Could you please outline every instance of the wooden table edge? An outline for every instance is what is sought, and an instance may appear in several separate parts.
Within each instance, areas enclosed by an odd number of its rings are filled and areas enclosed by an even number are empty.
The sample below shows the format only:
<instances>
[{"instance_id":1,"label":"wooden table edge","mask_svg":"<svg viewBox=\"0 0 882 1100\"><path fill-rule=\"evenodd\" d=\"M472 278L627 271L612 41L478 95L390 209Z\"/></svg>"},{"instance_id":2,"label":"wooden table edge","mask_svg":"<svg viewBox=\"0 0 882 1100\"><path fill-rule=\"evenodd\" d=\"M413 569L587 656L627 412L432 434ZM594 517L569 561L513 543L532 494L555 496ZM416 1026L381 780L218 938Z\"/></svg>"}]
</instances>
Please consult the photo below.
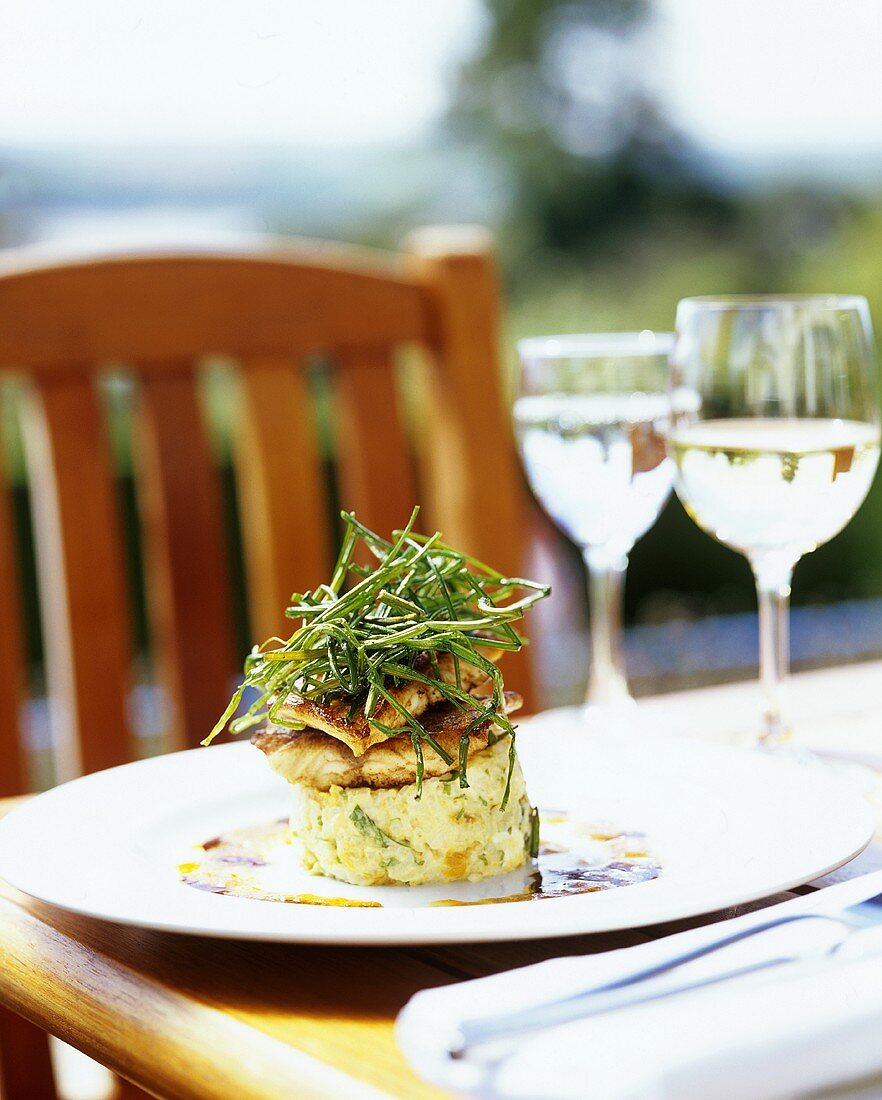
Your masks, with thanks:
<instances>
[{"instance_id":1,"label":"wooden table edge","mask_svg":"<svg viewBox=\"0 0 882 1100\"><path fill-rule=\"evenodd\" d=\"M28 1020L77 1048L162 1100L193 1097L194 1076L201 1078L200 1095L225 1100L233 1096L247 1100L265 1100L268 1089L278 1089L280 1095L290 1094L293 1080L299 1097L309 1100L344 1097L354 1100L380 1100L388 1096L370 1085L199 1000L173 998L162 985L129 970L116 961L62 933L10 897L2 896L8 886L0 879L0 920L16 948L6 947L0 955L0 1001ZM13 954L24 964L29 951L54 959L54 985L40 994L38 988L14 980L18 968ZM236 1050L242 1074L234 1079L227 1073L218 1081L211 1050L226 1045ZM155 1037L166 1047L162 1060L155 1057L154 1049L143 1042L142 1031L145 1019L160 1023L174 1013L175 1023L170 1035L165 1029ZM95 1023L104 1017L109 1029L130 1033L132 1043L97 1042ZM97 991L111 983L121 991L111 1020ZM35 795L0 799L0 819ZM193 1050L205 1051L199 1061L194 1063Z\"/></svg>"},{"instance_id":2,"label":"wooden table edge","mask_svg":"<svg viewBox=\"0 0 882 1100\"><path fill-rule=\"evenodd\" d=\"M366 1083L219 1010L190 997L183 998L99 952L78 943L9 898L0 896L0 920L4 925L5 948L0 958L0 1000L13 1010L163 1100L198 1096L218 1100L266 1100L267 1095L291 1095L292 1083L296 1083L296 1095L307 1100L342 1097L354 1100L376 1100L388 1096ZM52 972L52 982L21 981L21 971L31 955L39 955L41 967ZM222 1075L217 1070L216 1051L235 1049L237 1071L231 1076L229 1059L225 1059ZM107 1000L101 990L114 989L113 1011L108 1011Z\"/></svg>"}]
</instances>

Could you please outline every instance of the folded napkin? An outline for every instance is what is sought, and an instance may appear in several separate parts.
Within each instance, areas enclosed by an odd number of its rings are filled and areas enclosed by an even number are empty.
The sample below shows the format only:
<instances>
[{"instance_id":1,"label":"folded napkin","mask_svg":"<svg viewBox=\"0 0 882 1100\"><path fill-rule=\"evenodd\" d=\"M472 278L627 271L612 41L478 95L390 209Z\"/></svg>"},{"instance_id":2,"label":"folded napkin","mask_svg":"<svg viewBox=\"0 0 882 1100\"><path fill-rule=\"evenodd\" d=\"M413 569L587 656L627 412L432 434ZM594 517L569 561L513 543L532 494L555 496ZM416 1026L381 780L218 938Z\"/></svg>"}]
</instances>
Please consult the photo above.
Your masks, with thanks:
<instances>
[{"instance_id":1,"label":"folded napkin","mask_svg":"<svg viewBox=\"0 0 882 1100\"><path fill-rule=\"evenodd\" d=\"M834 956L828 952L842 937L835 924L815 921L792 923L765 935L765 954L771 937L779 937L783 950L805 949L807 961L755 973L654 1001L479 1046L459 1058L450 1057L461 1021L517 1010L598 985L734 931L767 921L773 911L769 909L664 939L597 955L562 958L487 978L419 993L404 1007L397 1024L397 1039L414 1068L438 1086L474 1096L559 1100L744 1100L768 1100L805 1095L882 1075L882 933L858 932ZM882 890L882 874L877 873L776 906L774 913L833 912ZM676 980L706 976L725 964L734 968L756 961L758 941L747 940L675 971Z\"/></svg>"}]
</instances>

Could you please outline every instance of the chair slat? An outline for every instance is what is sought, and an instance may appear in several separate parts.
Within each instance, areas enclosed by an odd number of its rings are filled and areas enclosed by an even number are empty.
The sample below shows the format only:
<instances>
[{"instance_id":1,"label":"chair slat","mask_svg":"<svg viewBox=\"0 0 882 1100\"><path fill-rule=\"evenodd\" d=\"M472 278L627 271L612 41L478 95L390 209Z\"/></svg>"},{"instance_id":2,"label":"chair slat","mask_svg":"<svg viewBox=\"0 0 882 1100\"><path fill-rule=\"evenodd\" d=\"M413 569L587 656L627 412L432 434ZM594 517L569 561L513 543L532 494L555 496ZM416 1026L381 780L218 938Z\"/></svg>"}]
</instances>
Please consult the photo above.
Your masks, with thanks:
<instances>
[{"instance_id":1,"label":"chair slat","mask_svg":"<svg viewBox=\"0 0 882 1100\"><path fill-rule=\"evenodd\" d=\"M25 692L25 680L21 610L12 536L12 519L8 489L5 482L0 482L0 797L7 797L27 792L29 785L23 740L22 719L22 708Z\"/></svg>"},{"instance_id":2,"label":"chair slat","mask_svg":"<svg viewBox=\"0 0 882 1100\"><path fill-rule=\"evenodd\" d=\"M241 363L241 404L236 443L236 472L248 584L251 624L256 642L275 635L287 636L293 625L283 614L293 592L310 589L327 579L332 552L326 503L325 475L318 449L315 415L302 366L291 357L251 357Z\"/></svg>"},{"instance_id":3,"label":"chair slat","mask_svg":"<svg viewBox=\"0 0 882 1100\"><path fill-rule=\"evenodd\" d=\"M182 360L176 370L142 373L136 404L135 431L136 483L143 535L148 614L157 680L167 690L172 706L172 738L175 746L195 745L207 735L225 705L236 666L229 609L229 582L220 489L199 404L193 366Z\"/></svg>"},{"instance_id":4,"label":"chair slat","mask_svg":"<svg viewBox=\"0 0 882 1100\"><path fill-rule=\"evenodd\" d=\"M31 1023L0 1005L0 1035L2 1042L0 1053L0 1096L9 1100L57 1100L57 1096L49 1053L49 1036Z\"/></svg>"},{"instance_id":5,"label":"chair slat","mask_svg":"<svg viewBox=\"0 0 882 1100\"><path fill-rule=\"evenodd\" d=\"M515 500L518 480L497 392L496 290L484 240L475 249L438 234L414 242L408 270L380 255L262 240L244 249L142 256L106 256L54 263L24 250L6 250L0 260L0 370L37 370L40 380L27 406L25 440L32 492L49 685L67 751L59 769L61 778L130 759L125 700L131 668L131 643L119 523L98 398L89 373L96 363L118 360L143 364L136 429L138 491L144 532L150 618L158 669L178 708L178 740L191 743L204 735L225 701L228 675L234 670L221 505L188 363L211 352L246 356L238 477L253 621L257 635L275 634L289 592L325 578L331 557L322 467L314 437L304 376L295 363L294 352L337 350L337 433L342 503L383 532L402 524L418 496L397 400L389 348L410 341L426 344L437 358L425 453L428 484L423 528L438 522L450 539L507 568L517 568L523 533ZM8 614L4 594L7 566L0 504L0 708L13 696L5 684ZM9 1100L40 1096L47 1063L44 1050L30 1083L15 1082ZM0 710L0 740L17 725Z\"/></svg>"},{"instance_id":6,"label":"chair slat","mask_svg":"<svg viewBox=\"0 0 882 1100\"><path fill-rule=\"evenodd\" d=\"M24 250L5 250L0 259L0 367L45 366L63 372L71 362L153 361L155 369L173 368L176 356L192 359L211 353L240 354L286 354L295 346L318 350L333 344L384 343L420 339L425 335L425 304L419 288L401 273L398 263L383 263L351 249L331 250L287 243L273 251L209 252L104 257L47 264L45 252L37 259Z\"/></svg>"},{"instance_id":7,"label":"chair slat","mask_svg":"<svg viewBox=\"0 0 882 1100\"><path fill-rule=\"evenodd\" d=\"M25 450L32 496L48 690L53 704L58 770L60 778L122 764L133 756L126 706L132 663L118 503L115 494L100 402L92 377L84 370L52 381L40 376L25 406Z\"/></svg>"},{"instance_id":8,"label":"chair slat","mask_svg":"<svg viewBox=\"0 0 882 1100\"><path fill-rule=\"evenodd\" d=\"M527 514L510 419L503 405L503 382L499 359L500 340L499 293L489 235L480 230L428 230L414 234L409 242L410 268L431 297L434 362L425 399L429 408L443 410L443 414L426 416L423 461L426 503L433 523L442 529L450 541L510 575L519 575L524 567ZM530 660L526 650L504 658L507 681L524 695L528 708L534 706Z\"/></svg>"},{"instance_id":9,"label":"chair slat","mask_svg":"<svg viewBox=\"0 0 882 1100\"><path fill-rule=\"evenodd\" d=\"M399 403L390 349L370 347L340 354L335 375L335 392L337 403L335 426L340 483L340 504L348 510L354 510L360 520L382 535L404 525L418 499L415 475L408 442L399 413Z\"/></svg>"}]
</instances>

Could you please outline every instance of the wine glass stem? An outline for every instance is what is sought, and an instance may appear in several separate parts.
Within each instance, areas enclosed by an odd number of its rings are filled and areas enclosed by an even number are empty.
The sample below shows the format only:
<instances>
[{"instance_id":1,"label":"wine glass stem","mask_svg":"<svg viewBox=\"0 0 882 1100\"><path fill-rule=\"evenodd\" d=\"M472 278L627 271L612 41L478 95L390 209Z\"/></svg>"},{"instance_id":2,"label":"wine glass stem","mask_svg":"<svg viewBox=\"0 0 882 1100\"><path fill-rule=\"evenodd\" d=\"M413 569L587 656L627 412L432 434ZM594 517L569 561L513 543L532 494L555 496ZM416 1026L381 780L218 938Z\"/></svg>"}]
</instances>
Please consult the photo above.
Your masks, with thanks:
<instances>
[{"instance_id":1,"label":"wine glass stem","mask_svg":"<svg viewBox=\"0 0 882 1100\"><path fill-rule=\"evenodd\" d=\"M591 661L586 702L588 706L607 706L630 701L624 668L622 648L622 620L624 579L627 567L627 557L610 558L590 549L585 549L584 556L588 577L591 648Z\"/></svg>"},{"instance_id":2,"label":"wine glass stem","mask_svg":"<svg viewBox=\"0 0 882 1100\"><path fill-rule=\"evenodd\" d=\"M759 653L760 683L764 701L763 725L759 740L763 747L773 747L788 741L791 735L791 725L784 701L789 672L789 599L791 590L792 564L769 563L761 561L752 561L757 587L759 615Z\"/></svg>"}]
</instances>

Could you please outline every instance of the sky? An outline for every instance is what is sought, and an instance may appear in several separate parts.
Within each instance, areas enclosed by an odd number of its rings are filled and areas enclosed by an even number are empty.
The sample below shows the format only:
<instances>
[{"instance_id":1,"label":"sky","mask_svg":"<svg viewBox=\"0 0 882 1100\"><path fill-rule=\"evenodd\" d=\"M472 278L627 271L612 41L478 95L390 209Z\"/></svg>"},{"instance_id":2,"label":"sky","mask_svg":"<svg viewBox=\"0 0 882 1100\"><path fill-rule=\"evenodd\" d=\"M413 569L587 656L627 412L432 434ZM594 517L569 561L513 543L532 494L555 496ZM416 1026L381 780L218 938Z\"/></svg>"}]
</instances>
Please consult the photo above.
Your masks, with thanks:
<instances>
[{"instance_id":1,"label":"sky","mask_svg":"<svg viewBox=\"0 0 882 1100\"><path fill-rule=\"evenodd\" d=\"M656 0L658 35L656 58L658 86L673 118L704 145L726 154L792 155L882 153L882 0Z\"/></svg>"},{"instance_id":2,"label":"sky","mask_svg":"<svg viewBox=\"0 0 882 1100\"><path fill-rule=\"evenodd\" d=\"M419 138L443 112L452 72L479 38L483 24L479 0L163 0L146 3L121 0L6 0L0 22L0 145L49 145L58 143L234 145L260 143L322 148L405 143ZM882 0L656 0L649 78L674 121L710 150L736 156L882 153L882 99L879 74L882 55Z\"/></svg>"},{"instance_id":3,"label":"sky","mask_svg":"<svg viewBox=\"0 0 882 1100\"><path fill-rule=\"evenodd\" d=\"M481 25L474 0L220 0L4 0L0 20L0 144L40 144L60 142L248 144L257 143L332 146L395 143L412 139L445 108L445 76Z\"/></svg>"}]
</instances>

